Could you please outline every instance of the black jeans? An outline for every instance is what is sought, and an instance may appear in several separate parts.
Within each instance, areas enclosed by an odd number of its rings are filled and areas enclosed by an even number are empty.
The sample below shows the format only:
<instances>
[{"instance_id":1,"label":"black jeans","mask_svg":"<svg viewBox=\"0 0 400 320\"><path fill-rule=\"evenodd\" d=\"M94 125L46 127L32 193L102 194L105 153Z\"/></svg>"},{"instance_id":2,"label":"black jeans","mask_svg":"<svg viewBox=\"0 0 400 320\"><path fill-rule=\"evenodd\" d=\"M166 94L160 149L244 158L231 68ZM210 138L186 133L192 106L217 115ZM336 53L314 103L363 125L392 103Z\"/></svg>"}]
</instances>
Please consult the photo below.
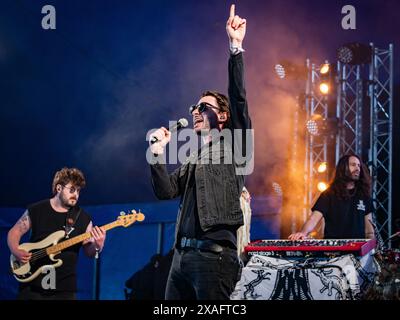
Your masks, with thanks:
<instances>
[{"instance_id":1,"label":"black jeans","mask_svg":"<svg viewBox=\"0 0 400 320\"><path fill-rule=\"evenodd\" d=\"M20 289L17 298L17 300L76 300L76 293L74 292L58 291L47 292L43 292L36 290L35 290L28 286Z\"/></svg>"},{"instance_id":2,"label":"black jeans","mask_svg":"<svg viewBox=\"0 0 400 320\"><path fill-rule=\"evenodd\" d=\"M236 283L240 278L240 273L241 269L237 255L237 251L230 248L224 248L221 253L217 253L192 249L175 249L172 263L167 283L166 291L165 300L228 300L235 287Z\"/></svg>"}]
</instances>

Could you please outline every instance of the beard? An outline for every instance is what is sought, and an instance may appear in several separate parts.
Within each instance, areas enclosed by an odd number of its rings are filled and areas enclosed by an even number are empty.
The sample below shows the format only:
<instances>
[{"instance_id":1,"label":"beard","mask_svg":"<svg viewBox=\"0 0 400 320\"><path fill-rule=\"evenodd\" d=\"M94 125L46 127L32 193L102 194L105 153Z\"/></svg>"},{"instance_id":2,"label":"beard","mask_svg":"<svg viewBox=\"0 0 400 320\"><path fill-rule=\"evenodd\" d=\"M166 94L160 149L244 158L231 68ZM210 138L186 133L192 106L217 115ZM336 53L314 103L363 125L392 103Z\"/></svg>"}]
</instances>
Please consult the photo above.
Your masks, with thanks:
<instances>
[{"instance_id":1,"label":"beard","mask_svg":"<svg viewBox=\"0 0 400 320\"><path fill-rule=\"evenodd\" d=\"M360 180L361 172L362 171L354 171L352 172L348 169L346 169L345 174L345 178L346 182L356 182Z\"/></svg>"},{"instance_id":2,"label":"beard","mask_svg":"<svg viewBox=\"0 0 400 320\"><path fill-rule=\"evenodd\" d=\"M66 197L60 197L61 203L64 207L70 207L70 208L74 207L77 203L77 198L71 197L70 198Z\"/></svg>"},{"instance_id":3,"label":"beard","mask_svg":"<svg viewBox=\"0 0 400 320\"><path fill-rule=\"evenodd\" d=\"M358 172L353 172L355 173L350 173L350 177L349 175L350 181L359 181L360 177L360 173Z\"/></svg>"}]
</instances>

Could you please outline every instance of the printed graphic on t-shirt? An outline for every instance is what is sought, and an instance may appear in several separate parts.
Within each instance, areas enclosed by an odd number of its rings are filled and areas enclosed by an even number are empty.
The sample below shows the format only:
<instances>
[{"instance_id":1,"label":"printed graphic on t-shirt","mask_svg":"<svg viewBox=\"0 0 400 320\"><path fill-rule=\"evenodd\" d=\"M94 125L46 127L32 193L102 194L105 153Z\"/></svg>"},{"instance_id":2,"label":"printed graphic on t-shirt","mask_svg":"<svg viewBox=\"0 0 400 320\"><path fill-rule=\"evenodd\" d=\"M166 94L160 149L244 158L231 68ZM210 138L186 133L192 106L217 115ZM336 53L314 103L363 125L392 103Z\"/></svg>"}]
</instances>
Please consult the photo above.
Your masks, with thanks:
<instances>
[{"instance_id":1,"label":"printed graphic on t-shirt","mask_svg":"<svg viewBox=\"0 0 400 320\"><path fill-rule=\"evenodd\" d=\"M363 201L364 200L359 200L359 203L357 205L357 210L364 211L365 213L365 209L366 209L364 204Z\"/></svg>"}]
</instances>

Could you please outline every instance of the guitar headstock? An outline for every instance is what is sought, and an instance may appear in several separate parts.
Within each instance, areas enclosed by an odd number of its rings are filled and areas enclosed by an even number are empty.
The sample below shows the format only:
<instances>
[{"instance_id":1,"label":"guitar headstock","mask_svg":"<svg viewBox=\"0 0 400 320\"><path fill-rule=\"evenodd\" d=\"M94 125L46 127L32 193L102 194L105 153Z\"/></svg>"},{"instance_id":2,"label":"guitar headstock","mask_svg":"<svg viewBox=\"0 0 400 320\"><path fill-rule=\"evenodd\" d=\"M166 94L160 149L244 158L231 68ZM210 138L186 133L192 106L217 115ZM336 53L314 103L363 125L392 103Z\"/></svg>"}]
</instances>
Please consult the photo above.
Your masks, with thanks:
<instances>
[{"instance_id":1,"label":"guitar headstock","mask_svg":"<svg viewBox=\"0 0 400 320\"><path fill-rule=\"evenodd\" d=\"M134 223L134 222L139 221L139 222L143 221L145 217L143 213L139 211L139 212L134 211L136 210L131 210L131 212L132 213L128 214L123 211L120 212L120 216L117 219L117 221L120 226L127 227Z\"/></svg>"}]
</instances>

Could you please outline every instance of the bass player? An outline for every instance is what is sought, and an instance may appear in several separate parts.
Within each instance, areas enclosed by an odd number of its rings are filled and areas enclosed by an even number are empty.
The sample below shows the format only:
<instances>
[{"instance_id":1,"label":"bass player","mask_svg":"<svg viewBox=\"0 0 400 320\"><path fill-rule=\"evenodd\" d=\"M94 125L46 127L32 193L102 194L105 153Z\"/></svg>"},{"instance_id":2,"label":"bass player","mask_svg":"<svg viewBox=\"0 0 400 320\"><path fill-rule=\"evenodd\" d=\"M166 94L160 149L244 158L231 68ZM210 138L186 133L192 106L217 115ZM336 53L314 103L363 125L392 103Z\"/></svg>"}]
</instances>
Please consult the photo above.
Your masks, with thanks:
<instances>
[{"instance_id":1,"label":"bass player","mask_svg":"<svg viewBox=\"0 0 400 320\"><path fill-rule=\"evenodd\" d=\"M30 242L39 242L54 232L64 230L67 238L87 232L91 233L91 238L62 251L56 257L62 260L62 264L54 271L55 281L45 281L46 271L40 274L30 282L21 283L18 295L18 300L75 300L77 287L76 273L79 249L83 246L85 254L89 257L97 257L98 253L102 251L107 233L97 226L93 227L91 217L77 205L81 189L85 187L86 183L83 173L77 168L63 168L55 174L52 186L53 197L30 205L19 220L9 231L7 240L10 251L19 262L23 264L29 263L33 254L19 248L21 237L31 230Z\"/></svg>"}]
</instances>

